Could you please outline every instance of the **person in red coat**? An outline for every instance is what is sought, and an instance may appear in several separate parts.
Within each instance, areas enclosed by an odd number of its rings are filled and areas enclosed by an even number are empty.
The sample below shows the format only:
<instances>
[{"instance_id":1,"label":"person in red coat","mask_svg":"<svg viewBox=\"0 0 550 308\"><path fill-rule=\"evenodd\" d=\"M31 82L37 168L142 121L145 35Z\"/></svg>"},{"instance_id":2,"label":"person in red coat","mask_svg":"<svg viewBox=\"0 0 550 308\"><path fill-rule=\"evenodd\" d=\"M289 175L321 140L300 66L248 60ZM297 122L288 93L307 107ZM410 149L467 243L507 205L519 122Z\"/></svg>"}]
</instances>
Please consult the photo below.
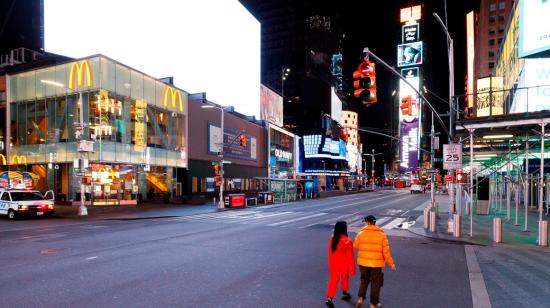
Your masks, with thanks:
<instances>
[{"instance_id":1,"label":"person in red coat","mask_svg":"<svg viewBox=\"0 0 550 308\"><path fill-rule=\"evenodd\" d=\"M333 236L330 239L328 250L329 270L329 281L326 295L327 299L325 303L329 307L334 307L333 300L336 294L338 281L341 279L341 288L343 292L342 300L350 300L351 296L349 292L349 276L355 276L355 264L353 250L353 244L347 235L347 223L344 221L339 221L335 224Z\"/></svg>"}]
</instances>

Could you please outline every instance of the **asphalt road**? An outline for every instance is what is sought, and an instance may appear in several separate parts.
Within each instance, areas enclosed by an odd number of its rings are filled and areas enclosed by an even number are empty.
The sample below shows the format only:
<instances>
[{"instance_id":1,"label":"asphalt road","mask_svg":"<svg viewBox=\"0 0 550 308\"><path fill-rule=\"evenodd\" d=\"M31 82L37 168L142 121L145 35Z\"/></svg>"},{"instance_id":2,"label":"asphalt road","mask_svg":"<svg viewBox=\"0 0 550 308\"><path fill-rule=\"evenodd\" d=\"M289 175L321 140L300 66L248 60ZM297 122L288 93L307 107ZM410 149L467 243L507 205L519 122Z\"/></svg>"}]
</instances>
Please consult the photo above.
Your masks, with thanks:
<instances>
[{"instance_id":1,"label":"asphalt road","mask_svg":"<svg viewBox=\"0 0 550 308\"><path fill-rule=\"evenodd\" d=\"M417 237L407 230L397 229L421 214L420 206L428 200L428 195L411 195L405 192L383 191L293 203L284 205L215 212L209 210L188 212L181 211L163 218L126 219L122 217L97 220L59 219L12 221L0 218L0 260L2 267L0 274L0 307L251 307L323 307L328 276L327 265L327 247L333 224L338 220L347 220L351 238L362 225L361 218L368 214L376 215L380 225L388 233L397 271L385 270L385 280L381 300L385 307L473 307L463 245ZM360 279L356 276L350 280L353 303L336 300L336 307L353 307Z\"/></svg>"}]
</instances>

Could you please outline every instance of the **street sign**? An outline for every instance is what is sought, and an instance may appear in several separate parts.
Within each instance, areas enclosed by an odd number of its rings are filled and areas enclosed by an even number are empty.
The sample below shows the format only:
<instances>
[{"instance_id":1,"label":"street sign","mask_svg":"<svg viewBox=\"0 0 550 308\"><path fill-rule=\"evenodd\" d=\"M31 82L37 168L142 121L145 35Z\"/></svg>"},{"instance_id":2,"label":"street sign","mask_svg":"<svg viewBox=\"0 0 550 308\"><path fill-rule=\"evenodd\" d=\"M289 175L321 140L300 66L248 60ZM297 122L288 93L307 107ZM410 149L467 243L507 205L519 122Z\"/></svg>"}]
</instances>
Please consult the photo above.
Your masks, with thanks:
<instances>
[{"instance_id":1,"label":"street sign","mask_svg":"<svg viewBox=\"0 0 550 308\"><path fill-rule=\"evenodd\" d=\"M461 144L443 144L443 168L447 170L460 169L462 166L462 151Z\"/></svg>"},{"instance_id":2,"label":"street sign","mask_svg":"<svg viewBox=\"0 0 550 308\"><path fill-rule=\"evenodd\" d=\"M447 182L453 182L453 175L445 175L444 177L444 181Z\"/></svg>"}]
</instances>

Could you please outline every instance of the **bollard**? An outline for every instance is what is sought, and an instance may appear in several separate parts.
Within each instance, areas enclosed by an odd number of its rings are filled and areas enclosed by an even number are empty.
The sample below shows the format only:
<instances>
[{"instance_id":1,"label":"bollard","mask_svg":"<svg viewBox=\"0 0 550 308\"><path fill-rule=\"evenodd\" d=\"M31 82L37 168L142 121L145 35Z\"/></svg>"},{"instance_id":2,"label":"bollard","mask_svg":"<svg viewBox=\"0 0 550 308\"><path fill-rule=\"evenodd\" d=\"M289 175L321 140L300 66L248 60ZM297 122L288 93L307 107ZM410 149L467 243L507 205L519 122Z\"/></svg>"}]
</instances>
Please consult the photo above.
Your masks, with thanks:
<instances>
[{"instance_id":1,"label":"bollard","mask_svg":"<svg viewBox=\"0 0 550 308\"><path fill-rule=\"evenodd\" d=\"M548 246L548 221L542 220L543 221L539 221L539 236L538 234L539 242L539 246Z\"/></svg>"},{"instance_id":2,"label":"bollard","mask_svg":"<svg viewBox=\"0 0 550 308\"><path fill-rule=\"evenodd\" d=\"M493 221L493 241L497 243L501 243L502 241L502 233L501 218L494 218Z\"/></svg>"},{"instance_id":3,"label":"bollard","mask_svg":"<svg viewBox=\"0 0 550 308\"><path fill-rule=\"evenodd\" d=\"M453 236L456 238L460 238L461 236L461 216L458 214L454 214L453 219Z\"/></svg>"},{"instance_id":4,"label":"bollard","mask_svg":"<svg viewBox=\"0 0 550 308\"><path fill-rule=\"evenodd\" d=\"M424 227L425 229L429 229L430 211L430 207L426 207L424 210L424 222L423 220Z\"/></svg>"},{"instance_id":5,"label":"bollard","mask_svg":"<svg viewBox=\"0 0 550 308\"><path fill-rule=\"evenodd\" d=\"M430 211L430 217L429 230L432 232L436 232L436 213L434 211Z\"/></svg>"}]
</instances>

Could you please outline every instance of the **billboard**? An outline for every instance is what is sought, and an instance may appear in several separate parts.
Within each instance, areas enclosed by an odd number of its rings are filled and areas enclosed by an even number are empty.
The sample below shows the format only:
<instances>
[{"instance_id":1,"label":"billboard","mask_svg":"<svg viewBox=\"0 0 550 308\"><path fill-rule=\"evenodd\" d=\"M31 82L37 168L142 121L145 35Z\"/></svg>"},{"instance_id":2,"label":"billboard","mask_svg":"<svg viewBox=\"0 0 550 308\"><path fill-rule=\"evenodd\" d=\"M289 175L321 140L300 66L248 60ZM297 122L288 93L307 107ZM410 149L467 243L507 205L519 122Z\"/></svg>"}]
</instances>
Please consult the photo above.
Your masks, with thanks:
<instances>
[{"instance_id":1,"label":"billboard","mask_svg":"<svg viewBox=\"0 0 550 308\"><path fill-rule=\"evenodd\" d=\"M241 132L230 128L224 128L223 141L223 153L224 157L231 157L244 160L257 160L257 141L255 137L248 135L246 135L247 142L245 147L241 146L237 140ZM209 122L208 127L208 153L212 155L216 155L221 152L221 128Z\"/></svg>"},{"instance_id":2,"label":"billboard","mask_svg":"<svg viewBox=\"0 0 550 308\"><path fill-rule=\"evenodd\" d=\"M278 126L281 127L283 126L283 98L278 94L264 85L260 85L260 117L261 119Z\"/></svg>"},{"instance_id":3,"label":"billboard","mask_svg":"<svg viewBox=\"0 0 550 308\"><path fill-rule=\"evenodd\" d=\"M343 125L342 116L342 102L336 93L335 88L331 86L331 118L335 121L339 123L341 125Z\"/></svg>"},{"instance_id":4,"label":"billboard","mask_svg":"<svg viewBox=\"0 0 550 308\"><path fill-rule=\"evenodd\" d=\"M474 94L474 65L475 43L475 30L474 11L472 11L466 15L467 40L467 94ZM468 107L472 107L474 102L473 97L466 96Z\"/></svg>"},{"instance_id":5,"label":"billboard","mask_svg":"<svg viewBox=\"0 0 550 308\"><path fill-rule=\"evenodd\" d=\"M519 78L519 82L517 90L515 92L514 97L510 111L510 113L537 112L543 110L550 110L550 58L539 58L535 59L525 59L524 66Z\"/></svg>"},{"instance_id":6,"label":"billboard","mask_svg":"<svg viewBox=\"0 0 550 308\"><path fill-rule=\"evenodd\" d=\"M192 1L157 0L152 3L148 1L120 0L96 0L92 2L87 0L43 0L45 51L77 58L82 58L96 54L103 54L157 78L168 76L174 76L175 86L191 93L207 92L210 100L221 104L234 106L238 112L259 117L260 113L258 101L259 93L261 57L261 23L238 1L218 1L214 0ZM107 20L116 20L117 27ZM142 39L145 34L147 42Z\"/></svg>"},{"instance_id":7,"label":"billboard","mask_svg":"<svg viewBox=\"0 0 550 308\"><path fill-rule=\"evenodd\" d=\"M550 50L550 22L548 22L548 16L550 16L550 1L544 0L519 0L519 32L518 45L519 43L518 54L519 57L525 57Z\"/></svg>"},{"instance_id":8,"label":"billboard","mask_svg":"<svg viewBox=\"0 0 550 308\"><path fill-rule=\"evenodd\" d=\"M402 44L397 46L397 61L398 67L409 66L414 65L418 65L423 63L422 47L422 41L415 42Z\"/></svg>"},{"instance_id":9,"label":"billboard","mask_svg":"<svg viewBox=\"0 0 550 308\"><path fill-rule=\"evenodd\" d=\"M342 139L337 140L321 135L307 135L302 137L303 144L304 150L304 158L326 158L339 159L346 160L346 144Z\"/></svg>"},{"instance_id":10,"label":"billboard","mask_svg":"<svg viewBox=\"0 0 550 308\"><path fill-rule=\"evenodd\" d=\"M476 115L477 117L481 117L495 115L502 115L504 111L503 90L503 77L485 77L477 80Z\"/></svg>"},{"instance_id":11,"label":"billboard","mask_svg":"<svg viewBox=\"0 0 550 308\"><path fill-rule=\"evenodd\" d=\"M411 107L406 113L401 109L399 113L400 135L402 141L400 145L400 171L403 172L416 171L418 164L419 125L420 105L420 101L417 94L414 89L419 89L420 80L419 79L418 68L402 69L402 74L413 87L413 89L402 80L400 80L399 93L399 100L400 104L404 99L410 99Z\"/></svg>"}]
</instances>

